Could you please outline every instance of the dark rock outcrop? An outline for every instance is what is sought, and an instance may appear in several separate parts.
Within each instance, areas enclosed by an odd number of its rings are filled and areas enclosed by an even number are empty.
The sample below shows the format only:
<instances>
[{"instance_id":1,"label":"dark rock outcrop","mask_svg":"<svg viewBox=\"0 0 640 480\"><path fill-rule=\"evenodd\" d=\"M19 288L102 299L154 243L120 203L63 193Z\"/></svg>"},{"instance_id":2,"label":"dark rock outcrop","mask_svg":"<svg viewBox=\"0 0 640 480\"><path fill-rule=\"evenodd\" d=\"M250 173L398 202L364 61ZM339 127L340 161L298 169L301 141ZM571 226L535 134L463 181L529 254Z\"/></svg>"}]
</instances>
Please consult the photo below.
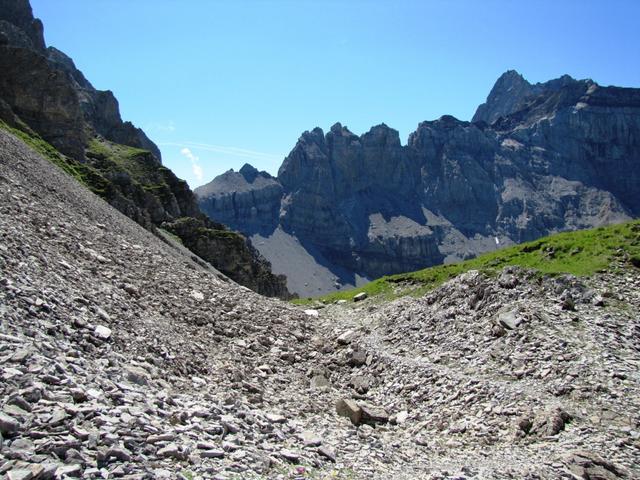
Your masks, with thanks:
<instances>
[{"instance_id":1,"label":"dark rock outcrop","mask_svg":"<svg viewBox=\"0 0 640 480\"><path fill-rule=\"evenodd\" d=\"M184 217L163 224L163 228L178 236L187 248L203 259L212 264L216 263L216 268L231 278L240 278L245 279L244 285L267 296L287 299L292 297L286 287L286 279L282 277L274 277L270 269L270 265L259 253L244 236L235 232L231 232L222 225L209 222L205 219L198 219L191 217Z\"/></svg>"},{"instance_id":2,"label":"dark rock outcrop","mask_svg":"<svg viewBox=\"0 0 640 480\"><path fill-rule=\"evenodd\" d=\"M479 107L471 123L446 116L420 124L403 147L396 131L382 124L359 137L338 123L325 134L319 127L302 135L279 169L277 181L269 177L270 196L263 195L263 187L247 182L238 190L225 174L196 192L207 214L249 234L254 231L254 212L269 210L265 220L271 229L280 228L316 249L336 265L370 278L466 258L502 245L529 240L561 230L584 228L640 216L640 89L603 87L590 80L575 80L568 76L533 86L514 70L501 75L485 103ZM219 200L240 197L250 199L245 209ZM274 205L280 195L279 209Z\"/></svg>"},{"instance_id":3,"label":"dark rock outcrop","mask_svg":"<svg viewBox=\"0 0 640 480\"><path fill-rule=\"evenodd\" d=\"M42 23L34 17L28 0L0 0L0 114L1 126L9 129L28 142L42 146L49 158L129 217L152 231L161 224L188 216L206 229L215 227L200 211L195 196L186 183L162 165L160 151L142 130L121 119L118 102L112 92L96 90L67 55L53 47L45 47ZM289 297L283 279L271 274L269 265L243 237L236 235L239 241L211 243L205 233L201 241L207 244L207 260L239 283L255 288L259 293ZM183 243L198 245L191 231ZM214 230L233 235L220 225ZM55 148L49 148L43 140Z\"/></svg>"}]
</instances>

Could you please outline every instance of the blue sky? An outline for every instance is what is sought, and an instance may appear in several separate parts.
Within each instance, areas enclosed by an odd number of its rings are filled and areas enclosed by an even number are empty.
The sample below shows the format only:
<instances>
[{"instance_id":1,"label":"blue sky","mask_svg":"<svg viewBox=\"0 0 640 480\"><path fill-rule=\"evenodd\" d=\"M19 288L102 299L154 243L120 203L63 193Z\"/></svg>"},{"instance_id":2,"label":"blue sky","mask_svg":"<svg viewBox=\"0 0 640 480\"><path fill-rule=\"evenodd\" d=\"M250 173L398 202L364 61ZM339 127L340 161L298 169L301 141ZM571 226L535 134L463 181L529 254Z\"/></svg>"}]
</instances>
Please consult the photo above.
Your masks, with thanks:
<instances>
[{"instance_id":1,"label":"blue sky","mask_svg":"<svg viewBox=\"0 0 640 480\"><path fill-rule=\"evenodd\" d=\"M230 168L238 169L246 162L274 174L303 131L319 126L326 131L337 120L358 135L383 122L399 131L403 144L420 121L435 119L446 113L468 121L499 75L509 69L516 69L532 82L544 81L567 73L577 78L591 78L603 85L640 86L640 38L638 28L640 1L556 0L552 1L466 0L380 1L264 0L258 1L170 0L31 0L35 15L44 21L46 42L69 54L96 88L113 90L120 103L122 117L143 128L161 149L164 163L194 188Z\"/></svg>"}]
</instances>

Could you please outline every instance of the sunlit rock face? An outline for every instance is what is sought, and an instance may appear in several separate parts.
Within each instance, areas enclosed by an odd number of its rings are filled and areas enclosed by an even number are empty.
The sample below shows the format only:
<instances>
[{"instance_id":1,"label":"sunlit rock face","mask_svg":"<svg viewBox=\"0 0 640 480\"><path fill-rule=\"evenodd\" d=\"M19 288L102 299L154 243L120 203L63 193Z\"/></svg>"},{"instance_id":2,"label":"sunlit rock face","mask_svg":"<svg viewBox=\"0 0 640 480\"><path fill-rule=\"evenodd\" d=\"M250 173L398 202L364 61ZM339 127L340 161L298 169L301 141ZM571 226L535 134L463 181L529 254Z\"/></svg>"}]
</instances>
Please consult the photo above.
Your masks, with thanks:
<instances>
[{"instance_id":1,"label":"sunlit rock face","mask_svg":"<svg viewBox=\"0 0 640 480\"><path fill-rule=\"evenodd\" d=\"M529 240L561 230L584 228L623 220L640 214L640 89L603 87L590 80L576 80L568 76L533 85L516 72L510 71L502 75L469 123L447 116L421 123L403 147L397 132L382 123L359 137L337 122L326 134L319 128L304 132L281 166L276 179L247 165L242 173L227 172L197 192L201 207L213 218L251 235L260 230L270 257L276 248L268 243L269 233L277 228L294 237L336 272L337 283L327 289L353 284L355 276L371 278L465 258L505 245ZM354 276L338 273L344 268Z\"/></svg>"}]
</instances>

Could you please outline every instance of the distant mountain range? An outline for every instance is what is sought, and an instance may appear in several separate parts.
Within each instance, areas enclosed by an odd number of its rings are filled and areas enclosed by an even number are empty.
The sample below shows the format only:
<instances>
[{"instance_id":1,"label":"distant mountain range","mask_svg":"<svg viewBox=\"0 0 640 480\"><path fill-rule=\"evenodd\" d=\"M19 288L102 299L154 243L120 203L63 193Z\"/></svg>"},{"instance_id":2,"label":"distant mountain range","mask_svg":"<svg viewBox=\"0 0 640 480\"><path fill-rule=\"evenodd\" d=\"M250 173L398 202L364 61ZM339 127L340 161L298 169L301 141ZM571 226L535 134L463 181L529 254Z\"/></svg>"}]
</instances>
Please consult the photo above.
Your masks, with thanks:
<instances>
[{"instance_id":1,"label":"distant mountain range","mask_svg":"<svg viewBox=\"0 0 640 480\"><path fill-rule=\"evenodd\" d=\"M337 122L326 134L319 128L304 132L280 168L277 178L246 165L238 172L230 170L195 191L201 209L211 218L246 234L277 272L287 276L289 289L305 297L359 284L380 276L467 258L501 246L526 241L546 234L622 221L640 215L640 89L601 86L591 80L576 80L567 75L544 83L531 84L515 71L504 72L469 123L450 116L421 123L403 147L397 131L382 123L359 137Z\"/></svg>"}]
</instances>

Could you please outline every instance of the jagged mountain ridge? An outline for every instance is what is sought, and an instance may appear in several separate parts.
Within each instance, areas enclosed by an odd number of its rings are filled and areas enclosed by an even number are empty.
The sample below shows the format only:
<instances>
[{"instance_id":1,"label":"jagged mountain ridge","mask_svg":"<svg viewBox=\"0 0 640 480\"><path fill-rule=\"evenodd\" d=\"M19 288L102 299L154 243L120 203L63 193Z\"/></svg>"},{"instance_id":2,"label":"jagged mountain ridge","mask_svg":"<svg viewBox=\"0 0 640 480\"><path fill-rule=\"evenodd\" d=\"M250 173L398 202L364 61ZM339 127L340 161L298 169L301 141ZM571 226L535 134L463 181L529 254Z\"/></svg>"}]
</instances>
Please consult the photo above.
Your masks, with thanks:
<instances>
[{"instance_id":1,"label":"jagged mountain ridge","mask_svg":"<svg viewBox=\"0 0 640 480\"><path fill-rule=\"evenodd\" d=\"M325 279L314 284L289 278L289 288L303 295L316 295L344 285L358 284L360 277L373 278L473 256L501 245L526 241L557 231L591 227L640 215L640 89L600 86L591 80L576 80L568 76L533 86L515 71L508 71L499 78L485 103L479 107L471 123L448 116L421 123L403 147L397 132L382 123L359 137L337 122L326 134L319 128L304 132L268 187L237 172L228 172L209 185L196 189L201 209L212 218L223 218L226 223L252 237L257 247L274 265L274 271L290 276L292 268L279 259L278 245L295 244L317 262L314 273ZM228 179L240 180L244 187L236 190ZM264 173L255 178L267 178Z\"/></svg>"},{"instance_id":2,"label":"jagged mountain ridge","mask_svg":"<svg viewBox=\"0 0 640 480\"><path fill-rule=\"evenodd\" d=\"M68 56L45 43L42 22L34 17L28 0L0 0L0 121L0 127L10 130L32 144L43 145L52 160L122 212L146 228L156 232L159 226L177 235L195 253L238 282L268 296L290 297L283 278L272 275L270 265L244 237L227 229L224 225L211 221L200 212L195 196L185 181L178 178L162 164L160 151L142 130L121 119L117 100L111 91L96 90ZM52 145L58 152L48 149L41 139ZM186 223L194 227L185 230Z\"/></svg>"}]
</instances>

